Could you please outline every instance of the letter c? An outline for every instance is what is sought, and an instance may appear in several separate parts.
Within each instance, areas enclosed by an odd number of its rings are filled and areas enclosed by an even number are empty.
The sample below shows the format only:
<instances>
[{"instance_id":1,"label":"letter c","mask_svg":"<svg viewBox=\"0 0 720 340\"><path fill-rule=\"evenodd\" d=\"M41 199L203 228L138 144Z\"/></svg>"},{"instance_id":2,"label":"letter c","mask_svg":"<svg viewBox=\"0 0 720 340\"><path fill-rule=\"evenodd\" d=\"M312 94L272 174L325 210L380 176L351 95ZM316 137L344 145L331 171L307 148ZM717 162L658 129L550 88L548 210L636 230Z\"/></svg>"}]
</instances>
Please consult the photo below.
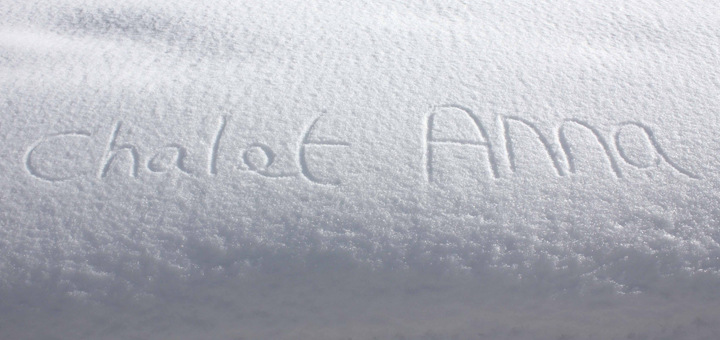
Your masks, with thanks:
<instances>
[{"instance_id":1,"label":"letter c","mask_svg":"<svg viewBox=\"0 0 720 340\"><path fill-rule=\"evenodd\" d=\"M26 170L33 176L40 179L51 182L57 182L69 180L78 176L71 176L57 177L44 174L33 165L32 156L35 150L40 146L47 142L62 138L90 138L91 133L84 131L73 131L71 132L65 132L51 135L36 142L26 151L24 162Z\"/></svg>"}]
</instances>

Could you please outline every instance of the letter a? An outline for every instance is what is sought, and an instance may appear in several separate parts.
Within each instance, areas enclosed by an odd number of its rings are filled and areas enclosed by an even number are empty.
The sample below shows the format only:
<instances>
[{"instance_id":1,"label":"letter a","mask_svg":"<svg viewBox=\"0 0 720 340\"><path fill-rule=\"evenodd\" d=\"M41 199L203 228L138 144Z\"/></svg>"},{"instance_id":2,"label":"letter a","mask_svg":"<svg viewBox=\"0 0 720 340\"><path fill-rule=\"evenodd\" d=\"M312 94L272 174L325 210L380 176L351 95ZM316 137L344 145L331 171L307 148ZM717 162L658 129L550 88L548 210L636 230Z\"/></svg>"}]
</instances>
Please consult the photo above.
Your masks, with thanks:
<instances>
[{"instance_id":1,"label":"letter a","mask_svg":"<svg viewBox=\"0 0 720 340\"><path fill-rule=\"evenodd\" d=\"M454 105L440 106L440 109L445 109L445 112L434 112L428 117L427 122L425 160L425 164L428 182L433 182L433 152L435 147L439 145L451 145L473 147L484 147L487 149L490 171L494 178L499 178L499 173L495 159L494 152L487 133L480 121L469 109ZM436 124L440 114L447 115L455 115L454 119L444 120L442 125ZM469 118L472 124L467 124L467 118Z\"/></svg>"},{"instance_id":2,"label":"letter a","mask_svg":"<svg viewBox=\"0 0 720 340\"><path fill-rule=\"evenodd\" d=\"M678 172L692 179L702 179L699 176L681 167L674 161L668 155L661 146L655 135L654 131L648 126L642 123L629 121L620 124L620 128L615 134L615 146L621 158L627 163L637 168L642 168L642 166L629 158L624 149L621 145L620 134L623 128L629 126L633 126L641 130L649 141L656 154L667 164Z\"/></svg>"}]
</instances>

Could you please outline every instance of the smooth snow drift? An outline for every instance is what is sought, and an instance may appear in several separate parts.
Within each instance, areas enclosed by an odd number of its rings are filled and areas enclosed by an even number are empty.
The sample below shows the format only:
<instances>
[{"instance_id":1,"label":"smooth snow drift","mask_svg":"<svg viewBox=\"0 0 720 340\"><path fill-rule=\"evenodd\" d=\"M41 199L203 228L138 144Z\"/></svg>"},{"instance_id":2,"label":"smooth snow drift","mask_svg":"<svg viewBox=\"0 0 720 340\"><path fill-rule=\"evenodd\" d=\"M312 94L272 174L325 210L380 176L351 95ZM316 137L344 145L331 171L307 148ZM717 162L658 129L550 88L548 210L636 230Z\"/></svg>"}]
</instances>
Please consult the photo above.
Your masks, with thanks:
<instances>
[{"instance_id":1,"label":"smooth snow drift","mask_svg":"<svg viewBox=\"0 0 720 340\"><path fill-rule=\"evenodd\" d=\"M229 1L3 0L0 8L0 339L716 339L720 333L720 95L720 3L709 1L517 1Z\"/></svg>"}]
</instances>

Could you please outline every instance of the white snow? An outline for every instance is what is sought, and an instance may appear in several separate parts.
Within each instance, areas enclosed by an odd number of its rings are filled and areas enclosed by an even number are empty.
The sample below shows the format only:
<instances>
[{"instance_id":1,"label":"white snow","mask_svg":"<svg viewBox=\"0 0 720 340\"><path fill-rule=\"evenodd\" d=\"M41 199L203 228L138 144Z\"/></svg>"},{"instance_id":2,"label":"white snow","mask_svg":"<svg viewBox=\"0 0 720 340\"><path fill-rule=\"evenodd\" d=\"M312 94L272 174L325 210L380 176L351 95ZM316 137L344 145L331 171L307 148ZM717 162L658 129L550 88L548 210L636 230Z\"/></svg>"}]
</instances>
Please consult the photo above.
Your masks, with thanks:
<instances>
[{"instance_id":1,"label":"white snow","mask_svg":"<svg viewBox=\"0 0 720 340\"><path fill-rule=\"evenodd\" d=\"M0 8L0 339L714 339L720 336L720 137L720 3L709 1L362 1L284 0L270 1L2 0Z\"/></svg>"}]
</instances>

